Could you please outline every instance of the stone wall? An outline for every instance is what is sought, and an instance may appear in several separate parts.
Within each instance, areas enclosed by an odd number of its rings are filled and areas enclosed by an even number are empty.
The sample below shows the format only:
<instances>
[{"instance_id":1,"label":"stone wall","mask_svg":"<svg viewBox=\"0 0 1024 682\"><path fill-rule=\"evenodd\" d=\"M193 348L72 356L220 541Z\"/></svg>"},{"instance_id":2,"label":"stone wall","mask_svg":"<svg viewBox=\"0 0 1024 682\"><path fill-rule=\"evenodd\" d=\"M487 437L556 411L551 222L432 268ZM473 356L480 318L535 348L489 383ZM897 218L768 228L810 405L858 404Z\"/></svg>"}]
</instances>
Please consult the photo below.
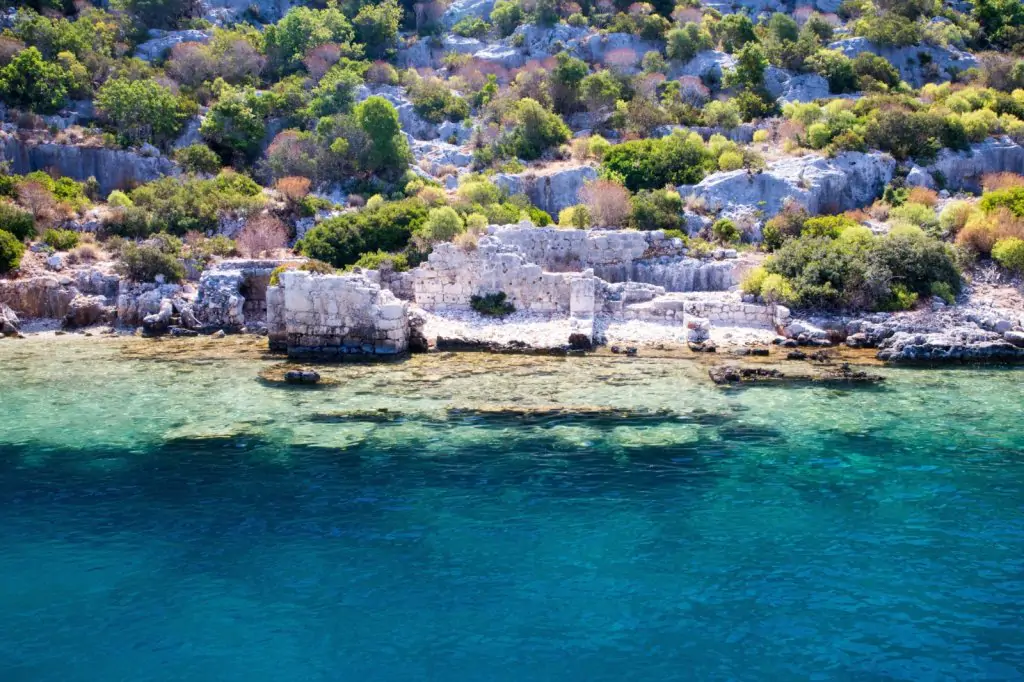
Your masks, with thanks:
<instances>
[{"instance_id":1,"label":"stone wall","mask_svg":"<svg viewBox=\"0 0 1024 682\"><path fill-rule=\"evenodd\" d=\"M682 324L685 318L701 318L714 325L762 328L776 328L785 324L789 317L789 310L781 306L745 303L738 297L703 297L695 294L671 293L663 295L656 295L651 299L637 303L610 302L607 307L608 313L615 317L670 324Z\"/></svg>"},{"instance_id":2,"label":"stone wall","mask_svg":"<svg viewBox=\"0 0 1024 682\"><path fill-rule=\"evenodd\" d=\"M196 317L204 326L237 331L248 324L264 322L267 318L267 292L273 269L290 262L302 262L298 260L258 259L227 259L216 263L201 275L194 310Z\"/></svg>"},{"instance_id":3,"label":"stone wall","mask_svg":"<svg viewBox=\"0 0 1024 682\"><path fill-rule=\"evenodd\" d=\"M482 237L476 249L466 250L449 243L437 245L426 262L414 271L414 301L427 310L469 310L472 296L504 292L516 309L539 313L569 314L571 310L572 279L592 277L592 273L560 273L544 272L541 266L529 261L518 248L504 244L494 237Z\"/></svg>"},{"instance_id":4,"label":"stone wall","mask_svg":"<svg viewBox=\"0 0 1024 682\"><path fill-rule=\"evenodd\" d=\"M637 281L663 286L667 291L724 291L737 283L733 275L734 265L731 261L707 261L685 257L685 248L681 239L666 237L663 231L601 230L570 230L517 225L489 227L489 234L503 243L518 248L528 261L538 264L547 272L568 272L592 269L597 277L611 283Z\"/></svg>"},{"instance_id":5,"label":"stone wall","mask_svg":"<svg viewBox=\"0 0 1024 682\"><path fill-rule=\"evenodd\" d=\"M280 276L280 286L268 289L268 325L272 347L286 347L289 357L339 358L349 356L393 355L408 351L410 331L407 304L363 275L338 275L322 276L300 271L287 271Z\"/></svg>"}]
</instances>

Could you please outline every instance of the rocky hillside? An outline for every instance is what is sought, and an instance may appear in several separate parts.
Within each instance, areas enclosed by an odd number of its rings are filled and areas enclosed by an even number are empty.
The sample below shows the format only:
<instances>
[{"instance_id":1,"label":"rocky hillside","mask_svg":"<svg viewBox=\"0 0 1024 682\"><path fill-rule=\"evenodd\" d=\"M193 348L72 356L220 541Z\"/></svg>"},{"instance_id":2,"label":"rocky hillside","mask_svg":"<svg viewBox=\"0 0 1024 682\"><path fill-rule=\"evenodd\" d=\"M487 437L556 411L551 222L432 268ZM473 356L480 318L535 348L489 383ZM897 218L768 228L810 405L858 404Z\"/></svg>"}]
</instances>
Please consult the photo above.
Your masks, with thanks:
<instances>
[{"instance_id":1,"label":"rocky hillside","mask_svg":"<svg viewBox=\"0 0 1024 682\"><path fill-rule=\"evenodd\" d=\"M790 239L821 238L801 228L809 217L846 213L841 223L885 231L893 224L872 216L902 206L911 187L927 188L933 219L954 194L981 193L986 176L1024 172L1024 6L1017 0L942 3L934 0L822 0L799 6L774 1L652 3L497 0L347 2L120 0L99 6L54 0L6 11L0 40L0 160L0 235L0 269L17 278L26 241L43 257L94 232L82 258L102 248L128 278L195 279L208 259L237 252L250 258L290 251L323 262L322 268L416 266L442 241L470 249L489 225L529 223L567 228L662 230L697 255L725 246L772 251ZM991 256L993 245L963 238L953 254L956 230L930 230L924 218L913 223L961 268ZM867 297L832 297L849 305L896 305L892 287ZM1015 221L1002 221L1000 239L1018 239ZM931 280L954 284L944 271Z\"/></svg>"}]
</instances>

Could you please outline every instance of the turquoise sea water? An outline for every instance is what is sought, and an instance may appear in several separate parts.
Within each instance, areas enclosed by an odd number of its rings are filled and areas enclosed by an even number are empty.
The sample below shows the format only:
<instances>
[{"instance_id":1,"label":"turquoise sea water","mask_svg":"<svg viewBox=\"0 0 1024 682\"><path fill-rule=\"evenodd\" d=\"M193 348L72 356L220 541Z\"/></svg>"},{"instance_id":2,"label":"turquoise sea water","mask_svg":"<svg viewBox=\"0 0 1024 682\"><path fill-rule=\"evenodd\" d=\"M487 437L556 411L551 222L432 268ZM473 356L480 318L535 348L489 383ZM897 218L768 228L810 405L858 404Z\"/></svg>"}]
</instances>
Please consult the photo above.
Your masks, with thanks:
<instances>
[{"instance_id":1,"label":"turquoise sea water","mask_svg":"<svg viewBox=\"0 0 1024 682\"><path fill-rule=\"evenodd\" d=\"M716 389L691 362L640 358L421 357L400 365L336 367L325 371L341 384L314 391L267 386L255 377L271 361L178 356L141 360L119 343L64 340L0 342L0 676L4 682L334 681L913 680L1024 680L1024 372L1013 370L883 370L889 381L880 389L780 388ZM484 406L621 407L620 414L487 415L467 410Z\"/></svg>"}]
</instances>

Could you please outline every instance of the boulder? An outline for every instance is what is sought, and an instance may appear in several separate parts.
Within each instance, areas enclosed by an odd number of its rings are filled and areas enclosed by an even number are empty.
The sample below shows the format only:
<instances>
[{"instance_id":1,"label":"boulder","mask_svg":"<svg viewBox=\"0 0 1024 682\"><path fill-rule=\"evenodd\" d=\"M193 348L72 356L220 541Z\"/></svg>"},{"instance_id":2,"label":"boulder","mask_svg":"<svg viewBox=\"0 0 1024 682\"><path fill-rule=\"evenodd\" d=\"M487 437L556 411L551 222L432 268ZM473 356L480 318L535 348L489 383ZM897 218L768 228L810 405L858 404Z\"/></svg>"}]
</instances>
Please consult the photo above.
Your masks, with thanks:
<instances>
[{"instance_id":1,"label":"boulder","mask_svg":"<svg viewBox=\"0 0 1024 682\"><path fill-rule=\"evenodd\" d=\"M686 64L673 68L670 72L671 77L676 78L683 76L691 76L701 78L704 82L720 84L723 78L724 71L735 67L735 60L730 54L714 50L707 50L698 53Z\"/></svg>"},{"instance_id":2,"label":"boulder","mask_svg":"<svg viewBox=\"0 0 1024 682\"><path fill-rule=\"evenodd\" d=\"M456 0L449 5L442 18L442 22L446 27L450 27L454 25L464 18L471 17L489 18L491 12L495 4L495 0Z\"/></svg>"},{"instance_id":3,"label":"boulder","mask_svg":"<svg viewBox=\"0 0 1024 682\"><path fill-rule=\"evenodd\" d=\"M947 332L921 333L897 332L880 344L877 355L879 359L894 363L919 362L974 362L1020 360L1024 359L1024 349L1001 337L995 332L958 328Z\"/></svg>"},{"instance_id":4,"label":"boulder","mask_svg":"<svg viewBox=\"0 0 1024 682\"><path fill-rule=\"evenodd\" d=\"M560 23L553 26L545 26L532 23L527 23L517 27L513 33L513 40L517 42L521 41L520 48L524 54L533 59L543 59L560 51L557 47L559 43L563 49L578 56L581 44L591 30L585 27L574 27L564 23Z\"/></svg>"},{"instance_id":5,"label":"boulder","mask_svg":"<svg viewBox=\"0 0 1024 682\"><path fill-rule=\"evenodd\" d=\"M454 34L446 34L442 41L442 49L445 54L451 53L462 54L473 54L485 48L485 44L481 41L475 38L459 36Z\"/></svg>"},{"instance_id":6,"label":"boulder","mask_svg":"<svg viewBox=\"0 0 1024 682\"><path fill-rule=\"evenodd\" d=\"M885 186L892 178L897 163L888 155L878 152L865 153L847 152L830 159L815 155L784 159L773 164L761 172L742 170L715 173L708 176L696 185L678 187L679 192L684 196L692 194L705 199L710 209L717 212L733 211L743 208L760 210L766 218L777 215L790 199L807 209L810 214L835 213L868 205L880 195Z\"/></svg>"},{"instance_id":7,"label":"boulder","mask_svg":"<svg viewBox=\"0 0 1024 682\"><path fill-rule=\"evenodd\" d=\"M0 304L4 304L24 318L43 318L62 319L67 313L70 303L79 293L73 285L71 278L48 275L8 281L0 280Z\"/></svg>"},{"instance_id":8,"label":"boulder","mask_svg":"<svg viewBox=\"0 0 1024 682\"><path fill-rule=\"evenodd\" d=\"M63 257L58 254L52 254L46 260L46 265L49 270L56 272L63 270L64 266L64 262Z\"/></svg>"},{"instance_id":9,"label":"boulder","mask_svg":"<svg viewBox=\"0 0 1024 682\"><path fill-rule=\"evenodd\" d=\"M526 194L534 205L555 217L563 209L579 203L579 193L587 183L597 179L597 170L590 166L579 166L567 168L549 169L512 174L501 173L493 176L492 181L499 187L511 194Z\"/></svg>"},{"instance_id":10,"label":"boulder","mask_svg":"<svg viewBox=\"0 0 1024 682\"><path fill-rule=\"evenodd\" d=\"M474 53L474 59L496 65L506 69L512 69L521 67L526 63L527 59L525 55L518 49L512 46L500 45L491 45Z\"/></svg>"},{"instance_id":11,"label":"boulder","mask_svg":"<svg viewBox=\"0 0 1024 682\"><path fill-rule=\"evenodd\" d=\"M945 148L939 153L936 161L923 170L932 178L938 173L944 178L944 186L951 191L965 190L977 192L981 190L981 180L984 175L990 173L1007 172L1024 174L1024 148L1006 136L999 136L972 145L968 151L959 152Z\"/></svg>"},{"instance_id":12,"label":"boulder","mask_svg":"<svg viewBox=\"0 0 1024 682\"><path fill-rule=\"evenodd\" d=\"M311 385L319 383L321 379L320 374L314 370L310 369L296 369L285 372L284 377L285 382L295 384L300 384Z\"/></svg>"},{"instance_id":13,"label":"boulder","mask_svg":"<svg viewBox=\"0 0 1024 682\"><path fill-rule=\"evenodd\" d=\"M191 29L179 31L163 31L155 29L151 29L148 34L149 39L136 47L135 56L144 61L154 61L163 58L175 45L185 42L194 42L207 43L211 38L212 34L206 31Z\"/></svg>"},{"instance_id":14,"label":"boulder","mask_svg":"<svg viewBox=\"0 0 1024 682\"><path fill-rule=\"evenodd\" d=\"M102 296L95 296L79 295L72 300L67 313L62 322L63 328L80 328L102 323L109 323L116 314L116 308L107 305L107 299Z\"/></svg>"},{"instance_id":15,"label":"boulder","mask_svg":"<svg viewBox=\"0 0 1024 682\"><path fill-rule=\"evenodd\" d=\"M581 58L593 64L600 64L628 72L634 72L645 54L649 52L663 52L663 44L645 40L636 35L627 33L595 33L582 40L579 48Z\"/></svg>"},{"instance_id":16,"label":"boulder","mask_svg":"<svg viewBox=\"0 0 1024 682\"><path fill-rule=\"evenodd\" d=\"M173 305L170 299L165 298L160 301L158 312L143 317L142 326L144 335L152 336L161 335L167 332L171 325L171 320L173 313Z\"/></svg>"},{"instance_id":17,"label":"boulder","mask_svg":"<svg viewBox=\"0 0 1024 682\"><path fill-rule=\"evenodd\" d=\"M0 336L7 335L17 335L20 330L20 321L15 311L5 304L0 302Z\"/></svg>"},{"instance_id":18,"label":"boulder","mask_svg":"<svg viewBox=\"0 0 1024 682\"><path fill-rule=\"evenodd\" d=\"M862 52L868 52L881 56L898 69L903 80L916 88L927 82L937 80L951 80L959 73L978 66L978 60L971 54L952 47L943 47L926 43L905 47L885 46L876 44L862 37L853 37L836 41L829 45L829 49L838 50L848 57L855 58ZM926 61L928 65L923 65L922 61Z\"/></svg>"},{"instance_id":19,"label":"boulder","mask_svg":"<svg viewBox=\"0 0 1024 682\"><path fill-rule=\"evenodd\" d=\"M796 75L774 66L769 66L765 71L765 86L771 96L784 102L804 102L829 97L830 93L827 79L817 74L804 74Z\"/></svg>"}]
</instances>

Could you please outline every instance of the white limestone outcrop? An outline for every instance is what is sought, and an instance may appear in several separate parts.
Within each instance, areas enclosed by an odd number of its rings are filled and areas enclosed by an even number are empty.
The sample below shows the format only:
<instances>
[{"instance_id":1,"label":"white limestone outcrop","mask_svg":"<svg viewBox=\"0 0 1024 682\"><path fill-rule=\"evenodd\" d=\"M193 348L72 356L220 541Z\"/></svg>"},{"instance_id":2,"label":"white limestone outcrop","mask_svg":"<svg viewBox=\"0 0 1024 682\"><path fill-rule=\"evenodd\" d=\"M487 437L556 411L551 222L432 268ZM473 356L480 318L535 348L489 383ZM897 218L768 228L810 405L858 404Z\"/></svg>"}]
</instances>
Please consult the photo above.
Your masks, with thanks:
<instances>
[{"instance_id":1,"label":"white limestone outcrop","mask_svg":"<svg viewBox=\"0 0 1024 682\"><path fill-rule=\"evenodd\" d=\"M501 173L496 174L491 178L495 185L511 194L526 194L534 205L557 219L558 212L566 208L580 203L579 193L587 183L597 179L597 170L591 166L574 166L549 168L538 170L530 170L515 174Z\"/></svg>"}]
</instances>

